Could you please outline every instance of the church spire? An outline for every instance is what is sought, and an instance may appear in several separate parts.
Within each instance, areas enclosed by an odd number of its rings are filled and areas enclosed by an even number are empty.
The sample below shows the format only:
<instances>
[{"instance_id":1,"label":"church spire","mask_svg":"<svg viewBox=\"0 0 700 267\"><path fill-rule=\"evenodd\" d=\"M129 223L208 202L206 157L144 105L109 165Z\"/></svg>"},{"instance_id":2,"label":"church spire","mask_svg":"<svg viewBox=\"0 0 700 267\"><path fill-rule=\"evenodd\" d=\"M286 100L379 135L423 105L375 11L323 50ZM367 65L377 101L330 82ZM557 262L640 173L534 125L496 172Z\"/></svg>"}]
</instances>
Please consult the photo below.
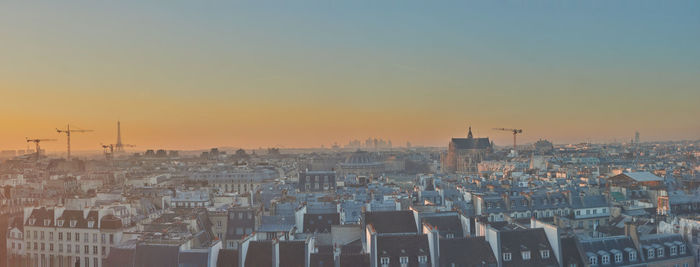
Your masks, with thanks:
<instances>
[{"instance_id":1,"label":"church spire","mask_svg":"<svg viewBox=\"0 0 700 267\"><path fill-rule=\"evenodd\" d=\"M468 131L468 133L467 138L472 139L473 137L472 131L471 130L471 126L469 126Z\"/></svg>"}]
</instances>

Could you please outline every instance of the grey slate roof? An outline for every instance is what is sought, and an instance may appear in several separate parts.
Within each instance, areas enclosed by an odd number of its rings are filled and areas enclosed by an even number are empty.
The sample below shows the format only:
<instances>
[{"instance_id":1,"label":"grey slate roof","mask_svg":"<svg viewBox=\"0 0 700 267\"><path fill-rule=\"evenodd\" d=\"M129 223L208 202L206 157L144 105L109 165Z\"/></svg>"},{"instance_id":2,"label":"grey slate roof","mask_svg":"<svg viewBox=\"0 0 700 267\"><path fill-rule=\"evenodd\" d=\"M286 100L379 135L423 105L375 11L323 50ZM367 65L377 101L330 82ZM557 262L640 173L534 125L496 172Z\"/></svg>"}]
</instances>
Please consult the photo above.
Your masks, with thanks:
<instances>
[{"instance_id":1,"label":"grey slate roof","mask_svg":"<svg viewBox=\"0 0 700 267\"><path fill-rule=\"evenodd\" d=\"M490 245L485 241L484 237L471 237L469 238L447 239L440 239L440 255L439 262L441 266L452 266L453 263L456 266L483 266L482 263L489 264L497 264L497 262Z\"/></svg>"},{"instance_id":2,"label":"grey slate roof","mask_svg":"<svg viewBox=\"0 0 700 267\"><path fill-rule=\"evenodd\" d=\"M489 138L452 138L451 141L455 146L455 148L460 149L486 149L490 147L490 143Z\"/></svg>"}]
</instances>

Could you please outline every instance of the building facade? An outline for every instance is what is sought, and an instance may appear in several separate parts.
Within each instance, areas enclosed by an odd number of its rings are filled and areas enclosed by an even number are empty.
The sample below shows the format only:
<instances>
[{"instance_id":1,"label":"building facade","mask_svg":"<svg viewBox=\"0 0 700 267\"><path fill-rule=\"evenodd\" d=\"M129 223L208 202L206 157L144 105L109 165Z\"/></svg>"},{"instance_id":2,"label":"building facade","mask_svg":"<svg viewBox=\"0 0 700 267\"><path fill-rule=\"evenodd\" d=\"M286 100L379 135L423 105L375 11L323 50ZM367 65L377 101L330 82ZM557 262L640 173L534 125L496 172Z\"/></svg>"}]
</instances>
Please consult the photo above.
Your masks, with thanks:
<instances>
[{"instance_id":1,"label":"building facade","mask_svg":"<svg viewBox=\"0 0 700 267\"><path fill-rule=\"evenodd\" d=\"M478 174L478 163L485 159L487 155L493 152L493 148L489 138L474 138L470 127L466 138L452 138L448 145L448 151L441 156L441 168L443 172L449 173Z\"/></svg>"}]
</instances>

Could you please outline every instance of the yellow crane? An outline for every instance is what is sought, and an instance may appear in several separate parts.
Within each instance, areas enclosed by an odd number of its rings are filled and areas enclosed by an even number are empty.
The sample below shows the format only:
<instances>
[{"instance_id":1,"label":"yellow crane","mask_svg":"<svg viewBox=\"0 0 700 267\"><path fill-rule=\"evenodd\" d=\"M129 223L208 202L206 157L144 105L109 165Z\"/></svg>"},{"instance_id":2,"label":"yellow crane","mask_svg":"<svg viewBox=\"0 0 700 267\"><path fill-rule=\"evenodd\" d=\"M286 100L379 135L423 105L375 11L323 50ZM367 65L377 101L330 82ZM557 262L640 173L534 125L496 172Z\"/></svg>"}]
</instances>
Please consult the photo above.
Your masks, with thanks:
<instances>
[{"instance_id":1,"label":"yellow crane","mask_svg":"<svg viewBox=\"0 0 700 267\"><path fill-rule=\"evenodd\" d=\"M517 146L516 137L517 135L522 133L523 131L522 129L504 128L493 128L493 130L504 131L511 132L513 135L513 151L514 155L517 155Z\"/></svg>"},{"instance_id":2,"label":"yellow crane","mask_svg":"<svg viewBox=\"0 0 700 267\"><path fill-rule=\"evenodd\" d=\"M40 146L40 142L45 141L56 141L56 139L33 139L27 138L25 137L27 143L33 142L34 144L35 142L36 150L36 160L38 161L40 158L40 150L41 152Z\"/></svg>"},{"instance_id":3,"label":"yellow crane","mask_svg":"<svg viewBox=\"0 0 700 267\"><path fill-rule=\"evenodd\" d=\"M67 160L70 160L71 155L70 142L71 133L78 133L91 132L94 130L76 129L70 129L70 124L68 124L66 128L67 129L60 129L56 128L57 133L65 133L67 137Z\"/></svg>"}]
</instances>

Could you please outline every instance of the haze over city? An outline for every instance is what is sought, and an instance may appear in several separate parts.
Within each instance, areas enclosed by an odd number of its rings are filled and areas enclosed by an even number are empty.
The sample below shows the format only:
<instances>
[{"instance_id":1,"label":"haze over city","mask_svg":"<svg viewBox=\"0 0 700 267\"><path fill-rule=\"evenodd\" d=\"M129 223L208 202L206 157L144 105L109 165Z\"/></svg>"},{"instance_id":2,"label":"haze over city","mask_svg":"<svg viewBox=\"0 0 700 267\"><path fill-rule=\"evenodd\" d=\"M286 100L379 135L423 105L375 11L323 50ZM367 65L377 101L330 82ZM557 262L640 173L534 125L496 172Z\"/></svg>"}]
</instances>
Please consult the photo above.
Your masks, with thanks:
<instances>
[{"instance_id":1,"label":"haze over city","mask_svg":"<svg viewBox=\"0 0 700 267\"><path fill-rule=\"evenodd\" d=\"M344 0L140 1L8 1L0 1L0 267L672 267L700 267L700 1L602 0L572 1L411 0L391 1Z\"/></svg>"},{"instance_id":2,"label":"haze over city","mask_svg":"<svg viewBox=\"0 0 700 267\"><path fill-rule=\"evenodd\" d=\"M526 129L520 138L526 144L544 137L557 143L629 141L638 130L646 141L699 139L700 34L700 3L693 1L597 1L562 3L451 2L440 4L412 1L397 3L366 1L286 3L247 1L234 3L174 1L162 4L121 1L112 3L7 1L0 4L0 115L0 149L24 149L25 137L59 139L41 144L49 153L65 149L65 137L54 130L68 124L96 131L73 137L74 150L99 150L99 144L116 140L116 120L122 120L124 140L143 148L202 149L216 146L257 147L320 147L374 136L391 140L397 145L445 146L445 138L465 136L467 125L472 125L476 136L487 136L503 147L512 141L508 134L490 130L495 127L512 127Z\"/></svg>"}]
</instances>

